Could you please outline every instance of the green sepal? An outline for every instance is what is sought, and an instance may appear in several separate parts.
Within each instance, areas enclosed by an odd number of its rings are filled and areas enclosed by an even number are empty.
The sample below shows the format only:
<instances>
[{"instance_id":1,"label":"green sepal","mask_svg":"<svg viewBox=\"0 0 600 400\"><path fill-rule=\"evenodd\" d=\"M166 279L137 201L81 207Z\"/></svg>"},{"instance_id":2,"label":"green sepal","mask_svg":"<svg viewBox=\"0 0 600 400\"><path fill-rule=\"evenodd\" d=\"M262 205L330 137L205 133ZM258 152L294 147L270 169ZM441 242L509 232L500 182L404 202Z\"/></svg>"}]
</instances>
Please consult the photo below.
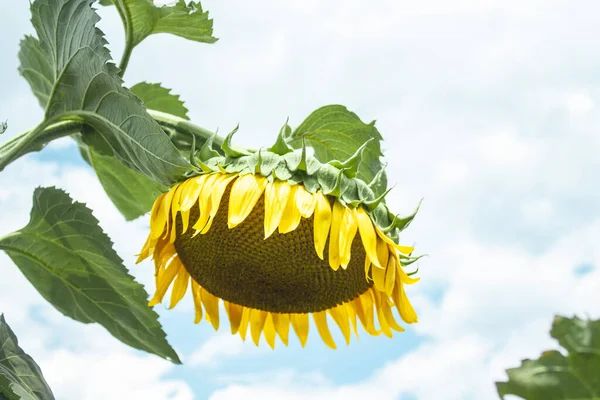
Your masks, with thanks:
<instances>
[{"instance_id":1,"label":"green sepal","mask_svg":"<svg viewBox=\"0 0 600 400\"><path fill-rule=\"evenodd\" d=\"M345 203L352 206L352 207L356 207L363 203L363 200L359 198L357 180L351 179L347 179L342 182L342 190L341 197Z\"/></svg>"},{"instance_id":2,"label":"green sepal","mask_svg":"<svg viewBox=\"0 0 600 400\"><path fill-rule=\"evenodd\" d=\"M226 137L221 147L226 157L240 157L245 156L250 154L248 153L242 152L238 150L233 149L231 142L233 135L238 131L239 127L239 125L237 125Z\"/></svg>"},{"instance_id":3,"label":"green sepal","mask_svg":"<svg viewBox=\"0 0 600 400\"><path fill-rule=\"evenodd\" d=\"M265 176L269 176L275 169L280 163L281 159L279 155L270 152L266 152L261 154L261 159L259 165L259 170L261 175Z\"/></svg>"},{"instance_id":4,"label":"green sepal","mask_svg":"<svg viewBox=\"0 0 600 400\"><path fill-rule=\"evenodd\" d=\"M379 206L387 195L393 188L393 187L388 189L378 197L373 200L367 200L362 203L367 207L368 211L372 211Z\"/></svg>"},{"instance_id":5,"label":"green sepal","mask_svg":"<svg viewBox=\"0 0 600 400\"><path fill-rule=\"evenodd\" d=\"M374 138L371 138L368 140L356 150L354 154L345 161L341 162L337 160L333 160L327 163L339 169L344 169L344 173L347 177L351 178L355 178L357 174L359 165L360 165L363 153L365 149L370 142L374 140Z\"/></svg>"},{"instance_id":6,"label":"green sepal","mask_svg":"<svg viewBox=\"0 0 600 400\"><path fill-rule=\"evenodd\" d=\"M215 133L205 142L200 150L199 157L204 161L214 157L219 157L221 154L215 150L213 146L215 137L218 135Z\"/></svg>"},{"instance_id":7,"label":"green sepal","mask_svg":"<svg viewBox=\"0 0 600 400\"><path fill-rule=\"evenodd\" d=\"M190 160L190 164L197 170L201 170L201 168L197 161L195 156L196 150L196 140L195 135L191 135L192 137L192 143L189 160Z\"/></svg>"},{"instance_id":8,"label":"green sepal","mask_svg":"<svg viewBox=\"0 0 600 400\"><path fill-rule=\"evenodd\" d=\"M342 179L344 174L344 170L340 170L328 164L323 164L321 168L317 173L317 178L322 189L324 194L334 196L340 198L342 190Z\"/></svg>"},{"instance_id":9,"label":"green sepal","mask_svg":"<svg viewBox=\"0 0 600 400\"><path fill-rule=\"evenodd\" d=\"M284 157L290 171L298 171L296 170L306 171L308 166L307 158L307 154L305 142L303 140L303 145L300 152L295 151L285 154Z\"/></svg>"},{"instance_id":10,"label":"green sepal","mask_svg":"<svg viewBox=\"0 0 600 400\"><path fill-rule=\"evenodd\" d=\"M425 254L414 257L410 256L409 257L400 255L402 256L400 258L400 263L402 267L405 267L410 265L422 258L428 255ZM417 272L416 271L412 273L414 274ZM418 267L417 270L418 272Z\"/></svg>"},{"instance_id":11,"label":"green sepal","mask_svg":"<svg viewBox=\"0 0 600 400\"><path fill-rule=\"evenodd\" d=\"M284 125L280 130L275 143L272 147L268 148L268 151L276 154L282 156L293 151L293 149L286 142L285 138L291 134L292 130L288 124L289 118Z\"/></svg>"},{"instance_id":12,"label":"green sepal","mask_svg":"<svg viewBox=\"0 0 600 400\"><path fill-rule=\"evenodd\" d=\"M376 174L374 178L372 180L368 185L371 190L372 190L382 184L382 182L385 177L385 168L386 170L388 164L386 163L382 165L382 166Z\"/></svg>"},{"instance_id":13,"label":"green sepal","mask_svg":"<svg viewBox=\"0 0 600 400\"><path fill-rule=\"evenodd\" d=\"M289 171L285 162L279 162L275 168L272 172L272 174L275 178L280 180L285 181L289 180L292 176L292 172Z\"/></svg>"},{"instance_id":14,"label":"green sepal","mask_svg":"<svg viewBox=\"0 0 600 400\"><path fill-rule=\"evenodd\" d=\"M417 274L419 272L419 268L417 266L416 270L405 274L408 275L406 276L412 277L412 276Z\"/></svg>"},{"instance_id":15,"label":"green sepal","mask_svg":"<svg viewBox=\"0 0 600 400\"><path fill-rule=\"evenodd\" d=\"M402 231L408 227L415 217L418 212L423 200L424 199L421 199L418 204L414 211L410 214L402 218L399 218L395 219L395 225L394 227L398 229L400 231Z\"/></svg>"}]
</instances>

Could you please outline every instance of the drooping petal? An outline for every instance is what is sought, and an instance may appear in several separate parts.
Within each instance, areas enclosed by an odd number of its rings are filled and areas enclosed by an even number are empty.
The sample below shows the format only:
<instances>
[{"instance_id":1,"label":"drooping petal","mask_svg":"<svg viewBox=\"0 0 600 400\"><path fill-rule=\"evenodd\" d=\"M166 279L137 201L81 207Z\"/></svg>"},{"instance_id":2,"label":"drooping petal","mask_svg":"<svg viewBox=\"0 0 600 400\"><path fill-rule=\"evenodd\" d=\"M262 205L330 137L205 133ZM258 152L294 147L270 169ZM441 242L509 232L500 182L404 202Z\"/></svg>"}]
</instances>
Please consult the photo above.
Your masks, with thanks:
<instances>
[{"instance_id":1,"label":"drooping petal","mask_svg":"<svg viewBox=\"0 0 600 400\"><path fill-rule=\"evenodd\" d=\"M344 206L338 201L334 201L333 209L332 214L332 220L331 227L329 235L329 264L331 268L335 271L339 270L340 262L339 241L340 225L344 222L342 221L344 210L343 211Z\"/></svg>"},{"instance_id":2,"label":"drooping petal","mask_svg":"<svg viewBox=\"0 0 600 400\"><path fill-rule=\"evenodd\" d=\"M239 333L241 338L245 341L248 327L250 319L250 309L245 307L243 309L242 317L239 328Z\"/></svg>"},{"instance_id":3,"label":"drooping petal","mask_svg":"<svg viewBox=\"0 0 600 400\"><path fill-rule=\"evenodd\" d=\"M382 308L382 293L377 291L374 292L375 303L375 307L377 314L381 330L387 337L392 337L392 332L387 319L385 317Z\"/></svg>"},{"instance_id":4,"label":"drooping petal","mask_svg":"<svg viewBox=\"0 0 600 400\"><path fill-rule=\"evenodd\" d=\"M202 302L206 311L206 318L212 325L215 330L218 330L219 326L219 298L214 296L204 289L201 289L201 296Z\"/></svg>"},{"instance_id":5,"label":"drooping petal","mask_svg":"<svg viewBox=\"0 0 600 400\"><path fill-rule=\"evenodd\" d=\"M312 194L307 191L302 185L296 185L298 186L297 190L295 194L295 200L296 206L300 213L302 217L306 218L310 218L313 214L315 209L316 203L316 197Z\"/></svg>"},{"instance_id":6,"label":"drooping petal","mask_svg":"<svg viewBox=\"0 0 600 400\"><path fill-rule=\"evenodd\" d=\"M194 323L197 324L201 321L203 312L202 305L200 286L198 284L193 278L192 281L192 291L194 303L195 313L195 318Z\"/></svg>"},{"instance_id":7,"label":"drooping petal","mask_svg":"<svg viewBox=\"0 0 600 400\"><path fill-rule=\"evenodd\" d=\"M290 314L290 318L292 326L296 334L300 341L302 348L306 345L307 340L309 331L309 321L308 314Z\"/></svg>"},{"instance_id":8,"label":"drooping petal","mask_svg":"<svg viewBox=\"0 0 600 400\"><path fill-rule=\"evenodd\" d=\"M347 207L343 206L342 211L343 209L341 221L339 228L339 261L342 268L346 269L351 260L351 249L354 238L357 232L357 223L355 213Z\"/></svg>"},{"instance_id":9,"label":"drooping petal","mask_svg":"<svg viewBox=\"0 0 600 400\"><path fill-rule=\"evenodd\" d=\"M148 304L151 307L161 302L168 289L175 278L179 272L179 270L184 268L178 258L176 256L169 264L165 270L163 274L160 275L160 278L157 283L157 288L155 293L153 297Z\"/></svg>"},{"instance_id":10,"label":"drooping petal","mask_svg":"<svg viewBox=\"0 0 600 400\"><path fill-rule=\"evenodd\" d=\"M271 348L274 349L275 346L276 332L275 326L272 317L272 313L267 313L267 314L264 326L264 333L265 339Z\"/></svg>"},{"instance_id":11,"label":"drooping petal","mask_svg":"<svg viewBox=\"0 0 600 400\"><path fill-rule=\"evenodd\" d=\"M328 311L331 316L340 329L345 339L347 346L350 342L350 325L349 318L346 307L343 305L329 309Z\"/></svg>"},{"instance_id":12,"label":"drooping petal","mask_svg":"<svg viewBox=\"0 0 600 400\"><path fill-rule=\"evenodd\" d=\"M162 236L168 217L168 211L170 207L170 197L172 197L172 191L163 194L158 197L154 204L151 212L151 216L150 227L151 227L150 236L153 239L157 239Z\"/></svg>"},{"instance_id":13,"label":"drooping petal","mask_svg":"<svg viewBox=\"0 0 600 400\"><path fill-rule=\"evenodd\" d=\"M267 312L262 310L251 309L250 314L250 324L252 339L256 346L258 346L261 334L263 330L266 320Z\"/></svg>"},{"instance_id":14,"label":"drooping petal","mask_svg":"<svg viewBox=\"0 0 600 400\"><path fill-rule=\"evenodd\" d=\"M185 268L180 268L179 272L174 282L171 294L171 299L170 303L169 308L170 309L174 308L184 296L187 290L190 279L190 276Z\"/></svg>"},{"instance_id":15,"label":"drooping petal","mask_svg":"<svg viewBox=\"0 0 600 400\"><path fill-rule=\"evenodd\" d=\"M289 314L272 313L273 320L275 327L277 333L284 344L288 347L288 342L290 322L290 318Z\"/></svg>"},{"instance_id":16,"label":"drooping petal","mask_svg":"<svg viewBox=\"0 0 600 400\"><path fill-rule=\"evenodd\" d=\"M198 199L199 215L198 219L192 228L196 231L196 234L200 233L205 227L209 219L210 214L211 210L211 195L213 186L218 178L219 174L210 174L205 180L200 192Z\"/></svg>"},{"instance_id":17,"label":"drooping petal","mask_svg":"<svg viewBox=\"0 0 600 400\"><path fill-rule=\"evenodd\" d=\"M228 185L235 177L235 175L224 175L215 181L212 187L210 198L210 209L208 221L202 229L200 234L204 234L208 232L211 226L218 211L222 197Z\"/></svg>"},{"instance_id":18,"label":"drooping petal","mask_svg":"<svg viewBox=\"0 0 600 400\"><path fill-rule=\"evenodd\" d=\"M203 186L209 175L201 175L187 180L181 194L181 200L180 209L183 211L188 211L195 205L198 200Z\"/></svg>"},{"instance_id":19,"label":"drooping petal","mask_svg":"<svg viewBox=\"0 0 600 400\"><path fill-rule=\"evenodd\" d=\"M414 248L415 247L399 245L397 244L390 238L378 229L376 227L376 231L379 237L386 243L392 246L398 251L403 254L410 254L413 252Z\"/></svg>"},{"instance_id":20,"label":"drooping petal","mask_svg":"<svg viewBox=\"0 0 600 400\"><path fill-rule=\"evenodd\" d=\"M332 337L328 327L326 315L327 315L325 311L317 312L312 314L318 331L321 338L326 345L331 348L336 350L336 345Z\"/></svg>"},{"instance_id":21,"label":"drooping petal","mask_svg":"<svg viewBox=\"0 0 600 400\"><path fill-rule=\"evenodd\" d=\"M223 302L227 305L226 309L228 314L231 329L231 333L234 334L238 333L242 319L243 315L244 308L243 306L227 302Z\"/></svg>"},{"instance_id":22,"label":"drooping petal","mask_svg":"<svg viewBox=\"0 0 600 400\"><path fill-rule=\"evenodd\" d=\"M299 185L295 185L290 188L289 199L287 202L280 222L278 231L282 234L288 233L294 230L299 226L301 219L301 215L299 210L294 199Z\"/></svg>"},{"instance_id":23,"label":"drooping petal","mask_svg":"<svg viewBox=\"0 0 600 400\"><path fill-rule=\"evenodd\" d=\"M377 236L375 229L368 213L361 207L357 207L355 211L358 227L364 248L367 255L375 266L379 268L383 268L377 255Z\"/></svg>"},{"instance_id":24,"label":"drooping petal","mask_svg":"<svg viewBox=\"0 0 600 400\"><path fill-rule=\"evenodd\" d=\"M332 216L332 212L330 203L326 196L320 192L316 192L314 196L316 200L316 205L314 215L314 243L316 252L320 259L324 260L323 254L330 229Z\"/></svg>"},{"instance_id":25,"label":"drooping petal","mask_svg":"<svg viewBox=\"0 0 600 400\"><path fill-rule=\"evenodd\" d=\"M269 182L266 187L265 192L265 210L264 227L265 239L271 236L271 235L278 227L282 217L285 208L289 198L290 186L284 181L275 180L274 182Z\"/></svg>"},{"instance_id":26,"label":"drooping petal","mask_svg":"<svg viewBox=\"0 0 600 400\"><path fill-rule=\"evenodd\" d=\"M418 322L418 318L416 313L405 292L402 282L397 282L394 288L393 295L394 302L399 313L403 321L407 323L413 323Z\"/></svg>"},{"instance_id":27,"label":"drooping petal","mask_svg":"<svg viewBox=\"0 0 600 400\"><path fill-rule=\"evenodd\" d=\"M261 196L265 188L267 182L266 178L249 174L240 177L233 183L230 194L228 217L228 227L231 229L243 222L250 213Z\"/></svg>"},{"instance_id":28,"label":"drooping petal","mask_svg":"<svg viewBox=\"0 0 600 400\"><path fill-rule=\"evenodd\" d=\"M393 257L389 257L389 261L386 269L385 274L384 290L387 296L391 298L393 290L395 284L395 280L397 271L397 261L396 257L392 256ZM394 248L390 248L390 252L394 252Z\"/></svg>"}]
</instances>

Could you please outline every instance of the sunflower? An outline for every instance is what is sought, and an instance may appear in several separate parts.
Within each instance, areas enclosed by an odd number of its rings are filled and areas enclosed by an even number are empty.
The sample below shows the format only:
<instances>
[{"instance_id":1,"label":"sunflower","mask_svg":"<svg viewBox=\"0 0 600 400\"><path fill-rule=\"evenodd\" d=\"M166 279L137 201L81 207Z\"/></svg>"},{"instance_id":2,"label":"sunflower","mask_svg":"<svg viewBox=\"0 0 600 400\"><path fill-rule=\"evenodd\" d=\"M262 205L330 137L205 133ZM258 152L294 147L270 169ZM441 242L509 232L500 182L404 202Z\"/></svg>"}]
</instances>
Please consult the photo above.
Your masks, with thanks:
<instances>
[{"instance_id":1,"label":"sunflower","mask_svg":"<svg viewBox=\"0 0 600 400\"><path fill-rule=\"evenodd\" d=\"M152 256L155 264L156 291L148 305L160 304L171 287L169 308L175 307L190 289L195 307L195 324L204 318L217 330L220 323L220 301L226 313L232 334L239 334L245 341L248 331L257 346L262 334L271 348L275 347L276 335L287 346L291 326L304 348L308 338L310 313L321 338L328 347L337 348L328 325L328 315L339 328L348 345L352 330L358 338L358 322L368 334L392 336L392 331L403 331L392 311L396 308L401 319L408 324L417 322L417 316L406 295L405 286L419 281L405 272L403 267L418 259L411 256L413 248L397 244L394 236L411 221L414 214L404 218L392 217L383 201L386 192L377 198L368 185L355 177L363 147L345 163L335 162L323 164L306 154L306 148L293 150L280 144L265 151L242 153L232 150L227 139L219 152L212 149L212 141L207 142L195 161L200 168L196 173L157 198L151 210L149 235L137 262Z\"/></svg>"}]
</instances>

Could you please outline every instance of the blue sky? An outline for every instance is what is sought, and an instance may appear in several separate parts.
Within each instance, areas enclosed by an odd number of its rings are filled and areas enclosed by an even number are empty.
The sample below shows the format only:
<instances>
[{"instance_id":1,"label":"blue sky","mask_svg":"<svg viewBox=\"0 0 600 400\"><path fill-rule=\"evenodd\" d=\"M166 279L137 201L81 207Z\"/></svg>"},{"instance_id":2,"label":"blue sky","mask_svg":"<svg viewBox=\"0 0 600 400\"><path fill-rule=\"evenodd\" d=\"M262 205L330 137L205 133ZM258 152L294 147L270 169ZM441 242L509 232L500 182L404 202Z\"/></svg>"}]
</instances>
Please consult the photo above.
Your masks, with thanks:
<instances>
[{"instance_id":1,"label":"blue sky","mask_svg":"<svg viewBox=\"0 0 600 400\"><path fill-rule=\"evenodd\" d=\"M421 321L391 339L361 335L361 341L331 352L313 336L304 350L295 341L287 348L258 347L203 324L194 325L191 298L171 311L156 306L169 339L186 363L180 367L125 347L98 326L86 326L67 319L43 301L7 257L0 253L0 309L19 337L23 347L37 359L58 399L227 399L231 398L342 399L496 399L493 382L505 377L503 370L556 345L547 335L554 313L599 316L600 273L598 269L600 231L599 140L600 54L595 50L600 31L597 21L600 4L592 0L470 0L382 1L372 4L356 1L204 1L215 20L216 45L204 45L161 34L148 39L135 51L125 78L127 86L145 80L169 86L185 100L193 122L224 133L240 123L237 139L241 145L270 144L288 116L293 127L320 105L341 103L367 121L375 119L382 135L391 183L397 183L389 201L396 212L407 213L424 197L421 213L401 239L431 256L420 262L421 282L408 291ZM62 140L15 163L0 174L0 234L10 233L27 223L33 187L55 185L67 190L76 200L88 203L136 278L152 293L152 265L132 263L147 231L147 217L125 224L69 141ZM31 30L27 2L1 2L2 32L0 39L0 120L8 119L9 129L0 139L4 140L37 124L42 113L26 82L17 74L18 41ZM113 9L101 9L101 28L107 35L115 59L122 53L122 27Z\"/></svg>"}]
</instances>

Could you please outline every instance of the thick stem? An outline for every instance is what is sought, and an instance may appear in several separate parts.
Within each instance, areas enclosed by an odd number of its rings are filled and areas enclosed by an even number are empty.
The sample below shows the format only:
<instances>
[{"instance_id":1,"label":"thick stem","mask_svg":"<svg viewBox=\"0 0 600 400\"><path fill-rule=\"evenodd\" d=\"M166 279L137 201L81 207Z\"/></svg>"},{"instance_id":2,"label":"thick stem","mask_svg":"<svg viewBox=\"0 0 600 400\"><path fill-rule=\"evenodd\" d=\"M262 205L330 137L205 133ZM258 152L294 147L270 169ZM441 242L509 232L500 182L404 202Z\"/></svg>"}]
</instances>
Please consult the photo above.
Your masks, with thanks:
<instances>
[{"instance_id":1,"label":"thick stem","mask_svg":"<svg viewBox=\"0 0 600 400\"><path fill-rule=\"evenodd\" d=\"M131 45L129 40L128 40L125 47L124 52L120 61L119 66L120 71L118 73L121 78L123 77L126 69L130 60L133 49L133 46Z\"/></svg>"},{"instance_id":2,"label":"thick stem","mask_svg":"<svg viewBox=\"0 0 600 400\"><path fill-rule=\"evenodd\" d=\"M0 147L0 172L8 165L17 159L28 153L41 150L48 143L58 138L71 135L71 134L80 132L81 128L81 124L77 122L68 121L56 123L52 121L45 121L33 129L25 132L8 141Z\"/></svg>"},{"instance_id":3,"label":"thick stem","mask_svg":"<svg viewBox=\"0 0 600 400\"><path fill-rule=\"evenodd\" d=\"M154 110L148 109L148 112L165 130L174 132L171 136L171 140L175 145L182 144L189 150L191 148L192 136L195 137L196 147L199 150L207 140L213 137L213 143L215 146L215 150L222 154L221 148L220 148L224 141L223 137L217 135L213 132L195 125L189 121L173 115Z\"/></svg>"}]
</instances>

